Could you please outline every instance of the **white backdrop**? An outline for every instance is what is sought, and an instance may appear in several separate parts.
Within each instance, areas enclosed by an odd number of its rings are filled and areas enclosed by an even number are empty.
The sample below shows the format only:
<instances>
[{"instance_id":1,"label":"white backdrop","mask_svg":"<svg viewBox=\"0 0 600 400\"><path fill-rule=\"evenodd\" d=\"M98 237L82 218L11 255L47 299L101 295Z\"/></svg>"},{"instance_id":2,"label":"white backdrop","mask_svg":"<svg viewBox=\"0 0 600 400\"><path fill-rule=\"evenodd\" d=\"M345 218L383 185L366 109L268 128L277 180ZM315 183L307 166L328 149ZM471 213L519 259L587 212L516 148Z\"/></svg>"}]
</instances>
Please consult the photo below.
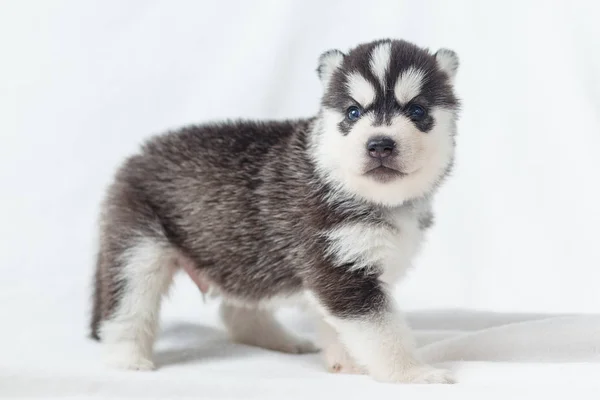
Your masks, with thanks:
<instances>
[{"instance_id":1,"label":"white backdrop","mask_svg":"<svg viewBox=\"0 0 600 400\"><path fill-rule=\"evenodd\" d=\"M85 337L96 239L95 226L99 203L117 165L149 135L185 124L225 118L282 118L310 116L318 109L320 86L315 71L318 55L329 48L346 49L359 43L383 37L403 38L424 46L454 48L462 59L456 86L464 105L460 124L456 170L436 199L437 222L409 279L397 290L404 309L452 309L433 313L420 310L409 315L422 351L454 354L459 361L448 365L463 383L497 383L493 392L470 386L456 393L464 400L468 391L475 398L532 398L528 393L505 383L543 384L547 391L575 396L573 390L598 379L598 364L557 362L599 360L600 316L541 320L522 313L600 313L600 249L599 245L600 163L600 1L402 1L292 1L0 0L0 394L152 395L170 398L177 394L219 398L318 398L333 389L339 398L413 397L422 391L376 384L365 377L326 375L317 355L290 356L230 343L219 325L215 303L203 305L197 289L181 275L163 312L164 325L155 350L157 373L119 373L102 368L98 345ZM282 314L288 324L305 335L312 334L302 315ZM573 385L566 391L557 390L555 384Z\"/></svg>"},{"instance_id":2,"label":"white backdrop","mask_svg":"<svg viewBox=\"0 0 600 400\"><path fill-rule=\"evenodd\" d=\"M457 84L464 105L460 127L456 170L436 199L437 222L410 278L397 292L405 308L468 308L520 312L599 312L600 252L598 241L600 190L600 47L599 2L553 1L252 1L5 1L0 2L0 278L1 316L15 322L29 320L33 312L54 323L76 320L75 330L87 309L95 242L95 224L100 198L117 164L151 134L188 123L232 117L279 118L309 116L317 110L321 90L315 71L318 54L330 48L346 49L358 43L382 37L403 38L434 49L442 46L455 49L462 59ZM183 305L199 296L192 285L180 278L171 303Z\"/></svg>"}]
</instances>

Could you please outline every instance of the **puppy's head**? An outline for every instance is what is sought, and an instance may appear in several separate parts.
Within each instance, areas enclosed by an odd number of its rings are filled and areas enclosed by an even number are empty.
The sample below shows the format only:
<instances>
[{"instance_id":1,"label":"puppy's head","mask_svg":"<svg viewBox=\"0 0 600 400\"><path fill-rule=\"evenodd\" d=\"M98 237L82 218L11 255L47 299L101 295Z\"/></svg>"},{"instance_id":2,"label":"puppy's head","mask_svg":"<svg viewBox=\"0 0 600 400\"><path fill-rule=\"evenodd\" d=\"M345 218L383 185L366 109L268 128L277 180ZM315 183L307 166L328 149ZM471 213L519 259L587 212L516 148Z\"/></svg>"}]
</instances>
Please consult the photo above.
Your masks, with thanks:
<instances>
[{"instance_id":1,"label":"puppy's head","mask_svg":"<svg viewBox=\"0 0 600 400\"><path fill-rule=\"evenodd\" d=\"M441 181L451 168L454 152L455 123L459 104L454 94L453 81L458 65L458 58L453 51L443 49L433 54L405 41L383 40L358 46L346 54L338 50L328 51L320 57L318 71L324 90L322 105L312 146L312 153L320 175L341 190L371 202L393 206L409 200L428 195Z\"/></svg>"}]
</instances>

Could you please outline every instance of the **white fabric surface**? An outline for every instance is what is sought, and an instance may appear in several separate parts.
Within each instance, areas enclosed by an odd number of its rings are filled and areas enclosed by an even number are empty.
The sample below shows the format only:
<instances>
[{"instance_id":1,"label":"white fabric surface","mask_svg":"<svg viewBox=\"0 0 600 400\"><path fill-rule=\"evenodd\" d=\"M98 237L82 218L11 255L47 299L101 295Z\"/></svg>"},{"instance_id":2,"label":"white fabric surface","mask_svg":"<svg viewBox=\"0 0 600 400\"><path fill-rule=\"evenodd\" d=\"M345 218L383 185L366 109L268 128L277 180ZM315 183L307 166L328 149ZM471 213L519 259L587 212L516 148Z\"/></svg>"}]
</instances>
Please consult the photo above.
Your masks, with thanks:
<instances>
[{"instance_id":1,"label":"white fabric surface","mask_svg":"<svg viewBox=\"0 0 600 400\"><path fill-rule=\"evenodd\" d=\"M223 398L320 398L325 395L351 399L379 395L383 397L445 393L439 389L426 389L377 383L364 376L330 374L326 372L319 355L289 355L231 343L217 319L216 304L203 305L199 293L196 299L174 300L166 305L166 319L154 354L159 370L151 372L123 372L106 369L100 362L101 346L83 336L80 327L85 323L78 318L74 325L71 316L65 316L64 320L45 321L44 330L19 331L3 330L0 334L0 395L66 396L99 396L171 398L181 396L212 399ZM408 318L416 333L421 354L424 359L452 369L460 383L444 396L518 396L526 394L525 387L536 388L536 393L560 393L568 388L570 394L588 388L580 394L597 395L600 352L600 316L565 316L534 314L505 314L457 310L410 312ZM287 326L308 338L314 334L307 316L294 310L283 310L280 316ZM191 296L194 291L183 281L179 284ZM18 321L5 320L9 327L18 325Z\"/></svg>"},{"instance_id":2,"label":"white fabric surface","mask_svg":"<svg viewBox=\"0 0 600 400\"><path fill-rule=\"evenodd\" d=\"M151 396L168 397L176 394L204 398L252 397L256 398L323 397L349 398L436 395L484 398L530 397L546 393L580 398L582 386L599 383L598 342L600 251L597 245L600 196L600 46L599 1L359 1L150 1L3 0L0 9L0 394ZM436 200L437 221L414 271L397 294L402 308L416 310L412 318L427 357L448 362L462 384L453 388L415 388L378 385L364 377L327 375L315 356L293 357L229 344L218 327L213 305L202 306L196 289L180 281L164 310L165 325L156 352L162 368L151 375L106 371L99 365L98 346L84 338L95 243L94 229L100 198L117 164L150 134L189 123L230 117L273 118L309 116L316 111L321 88L314 72L318 55L327 48L345 48L379 37L404 38L425 46L454 48L462 59L456 87L463 100L456 169ZM425 313L425 309L480 309L486 312L454 311ZM290 315L291 325L310 333L308 325Z\"/></svg>"}]
</instances>

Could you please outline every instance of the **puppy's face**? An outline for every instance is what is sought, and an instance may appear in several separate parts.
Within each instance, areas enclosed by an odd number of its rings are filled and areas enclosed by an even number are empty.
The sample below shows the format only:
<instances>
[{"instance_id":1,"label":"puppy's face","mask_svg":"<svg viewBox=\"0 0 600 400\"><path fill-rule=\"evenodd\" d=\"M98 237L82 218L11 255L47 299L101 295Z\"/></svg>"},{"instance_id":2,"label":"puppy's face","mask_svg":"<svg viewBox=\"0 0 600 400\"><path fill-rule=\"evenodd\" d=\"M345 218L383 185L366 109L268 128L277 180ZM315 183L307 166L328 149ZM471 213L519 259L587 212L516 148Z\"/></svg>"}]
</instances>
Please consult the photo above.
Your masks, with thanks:
<instances>
[{"instance_id":1,"label":"puppy's face","mask_svg":"<svg viewBox=\"0 0 600 400\"><path fill-rule=\"evenodd\" d=\"M318 71L325 90L312 152L320 174L331 183L345 191L372 202L392 206L429 194L448 172L452 164L454 149L455 121L459 104L453 92L453 80L458 64L457 54L449 50L441 50L434 54L403 41L379 41L359 46L347 54L334 50L322 54Z\"/></svg>"}]
</instances>

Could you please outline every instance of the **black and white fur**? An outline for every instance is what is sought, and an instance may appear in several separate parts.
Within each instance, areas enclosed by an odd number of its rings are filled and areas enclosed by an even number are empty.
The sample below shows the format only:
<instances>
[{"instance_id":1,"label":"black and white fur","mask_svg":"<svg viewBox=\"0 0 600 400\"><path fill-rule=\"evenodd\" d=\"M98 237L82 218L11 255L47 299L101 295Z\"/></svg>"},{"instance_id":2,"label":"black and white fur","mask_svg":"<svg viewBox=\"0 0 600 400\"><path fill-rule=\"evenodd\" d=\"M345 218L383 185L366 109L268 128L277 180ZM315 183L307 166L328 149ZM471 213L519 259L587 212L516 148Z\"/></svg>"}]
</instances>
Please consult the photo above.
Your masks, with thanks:
<instances>
[{"instance_id":1,"label":"black and white fur","mask_svg":"<svg viewBox=\"0 0 600 400\"><path fill-rule=\"evenodd\" d=\"M315 351L314 345L287 332L272 316L272 307L284 300L306 299L321 315L322 344L327 366L334 370L365 372L381 381L446 383L453 381L447 372L425 365L415 356L412 336L390 294L392 285L402 278L422 242L424 230L432 223L431 197L452 166L458 102L452 85L459 61L453 51L443 49L434 54L401 40L383 40L357 46L346 54L336 50L322 54L318 70L324 89L321 111L315 118L276 122L233 122L192 126L152 138L120 168L103 204L91 334L105 343L109 363L119 367L142 370L153 368L152 352L161 301L176 271L184 266L196 279L222 297L222 317L234 341L292 353ZM385 149L385 157L368 143L381 137L394 146ZM414 103L426 111L426 117L415 119L409 111ZM350 121L348 107L358 107L361 117Z\"/></svg>"}]
</instances>

